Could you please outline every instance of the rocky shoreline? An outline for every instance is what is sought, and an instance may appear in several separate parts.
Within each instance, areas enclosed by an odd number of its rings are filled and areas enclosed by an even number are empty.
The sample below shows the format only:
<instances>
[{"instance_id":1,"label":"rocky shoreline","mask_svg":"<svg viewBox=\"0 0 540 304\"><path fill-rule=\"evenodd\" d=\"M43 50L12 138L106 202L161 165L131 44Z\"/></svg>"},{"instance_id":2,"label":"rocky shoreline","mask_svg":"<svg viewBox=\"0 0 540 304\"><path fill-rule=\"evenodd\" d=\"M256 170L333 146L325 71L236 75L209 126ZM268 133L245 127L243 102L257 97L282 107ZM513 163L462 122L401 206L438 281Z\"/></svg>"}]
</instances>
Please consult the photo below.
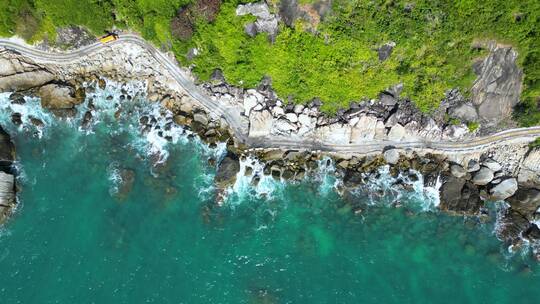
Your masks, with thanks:
<instances>
[{"instance_id":1,"label":"rocky shoreline","mask_svg":"<svg viewBox=\"0 0 540 304\"><path fill-rule=\"evenodd\" d=\"M61 116L71 116L85 99L85 90L93 85L103 87L105 78L123 82L137 80L146 82L147 100L157 102L172 112L174 123L187 127L211 145L221 142L227 142L228 153L217 166L216 184L219 189L217 202L223 199L225 189L233 184L240 167L240 160L252 155L264 164L263 174L286 180L300 180L315 170L323 157L330 157L335 164L337 175L342 181L339 191L344 197L355 187L369 182L381 166L389 166L392 176L409 175L414 171L422 172L425 186L436 187L439 183L440 209L451 213L485 216L485 203L504 199L507 203L506 207L499 215L497 236L510 245L517 246L524 242L539 243L540 231L537 225L540 221L540 149L529 147L527 142L499 144L474 152L437 153L421 150L395 148L390 145L381 152L367 155L284 149L252 149L236 138L226 120L195 100L148 52L136 45L130 46L116 44L75 61L63 63L37 62L14 52L6 51L0 55L0 92L12 92L11 102L20 102L23 95L40 96L42 106ZM454 113L472 120L484 114L455 90L450 91L439 109L431 115L422 114L409 100L400 98L401 86L397 85L380 94L379 99L356 103L332 116L320 112L321 101L315 100L305 105L294 105L278 98L272 88L270 79L264 79L258 88L248 90L228 85L219 71L215 71L211 82L200 86L213 100L239 112L248 138L263 140L269 136L292 140L309 138L315 140L340 144L360 144L383 140L393 142L412 138L421 139L455 141L471 138L494 127L473 132L463 123L450 123L447 118ZM141 130L155 127L155 117L144 117L140 119ZM351 212L358 214L362 212L363 207L351 199ZM7 196L5 206L3 212L14 207L14 197ZM119 98L128 102L136 97L125 91ZM93 118L92 111L84 113L84 124L89 124ZM406 190L408 186L404 183L395 185ZM252 176L252 183L257 183L260 177ZM534 253L540 260L540 251L538 247ZM496 108L503 112L508 110L506 106ZM14 114L12 121L17 124L18 117ZM14 188L8 181L2 186ZM4 159L13 162L13 155ZM476 91L485 92L479 85Z\"/></svg>"}]
</instances>

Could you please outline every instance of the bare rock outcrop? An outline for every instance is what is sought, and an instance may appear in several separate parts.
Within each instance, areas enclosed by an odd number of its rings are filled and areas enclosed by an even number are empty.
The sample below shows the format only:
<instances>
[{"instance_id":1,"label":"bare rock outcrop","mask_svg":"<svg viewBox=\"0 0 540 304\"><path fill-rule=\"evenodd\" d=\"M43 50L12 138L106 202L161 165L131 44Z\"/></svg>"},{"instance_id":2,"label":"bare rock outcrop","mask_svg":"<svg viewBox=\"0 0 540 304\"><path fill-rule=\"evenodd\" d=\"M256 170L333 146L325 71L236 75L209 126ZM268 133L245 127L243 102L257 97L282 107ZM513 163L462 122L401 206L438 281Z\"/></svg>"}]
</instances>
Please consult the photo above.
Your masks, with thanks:
<instances>
[{"instance_id":1,"label":"bare rock outcrop","mask_svg":"<svg viewBox=\"0 0 540 304\"><path fill-rule=\"evenodd\" d=\"M53 109L70 109L84 101L84 96L76 96L78 95L72 87L64 85L56 84L48 84L43 86L39 90L39 94L41 98L41 103L44 108Z\"/></svg>"},{"instance_id":2,"label":"bare rock outcrop","mask_svg":"<svg viewBox=\"0 0 540 304\"><path fill-rule=\"evenodd\" d=\"M471 89L473 103L478 107L478 115L482 122L488 125L495 125L511 116L513 107L519 102L522 86L523 71L517 65L516 61L518 53L512 48L493 44L489 46L490 54L481 62L475 65L475 71L478 76Z\"/></svg>"}]
</instances>

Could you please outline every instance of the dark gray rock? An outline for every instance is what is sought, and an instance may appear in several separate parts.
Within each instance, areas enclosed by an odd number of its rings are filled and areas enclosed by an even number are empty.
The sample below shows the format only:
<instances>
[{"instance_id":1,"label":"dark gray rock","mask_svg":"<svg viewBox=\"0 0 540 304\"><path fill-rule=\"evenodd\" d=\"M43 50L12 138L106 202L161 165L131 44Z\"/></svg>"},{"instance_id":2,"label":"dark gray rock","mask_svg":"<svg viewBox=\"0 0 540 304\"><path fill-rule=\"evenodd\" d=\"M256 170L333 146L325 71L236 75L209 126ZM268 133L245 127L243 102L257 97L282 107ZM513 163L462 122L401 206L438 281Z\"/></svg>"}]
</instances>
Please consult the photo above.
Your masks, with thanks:
<instances>
[{"instance_id":1,"label":"dark gray rock","mask_svg":"<svg viewBox=\"0 0 540 304\"><path fill-rule=\"evenodd\" d=\"M529 228L529 222L521 213L511 208L500 210L497 219L496 227L495 231L498 238L503 241L510 242L514 242L519 240L522 232Z\"/></svg>"},{"instance_id":2,"label":"dark gray rock","mask_svg":"<svg viewBox=\"0 0 540 304\"><path fill-rule=\"evenodd\" d=\"M466 180L451 177L440 187L440 206L441 210L469 214L475 214L479 211L483 204L480 198L478 188Z\"/></svg>"},{"instance_id":3,"label":"dark gray rock","mask_svg":"<svg viewBox=\"0 0 540 304\"><path fill-rule=\"evenodd\" d=\"M514 195L510 197L506 200L510 205L512 209L516 210L528 218L531 218L540 206L540 190L532 188L519 188Z\"/></svg>"},{"instance_id":4,"label":"dark gray rock","mask_svg":"<svg viewBox=\"0 0 540 304\"><path fill-rule=\"evenodd\" d=\"M478 115L475 107L471 104L467 103L463 103L455 107L451 107L449 110L449 115L456 118L460 119L461 121L468 122L472 122L477 121L478 117Z\"/></svg>"},{"instance_id":5,"label":"dark gray rock","mask_svg":"<svg viewBox=\"0 0 540 304\"><path fill-rule=\"evenodd\" d=\"M488 125L495 125L504 120L510 118L514 106L519 102L522 86L523 73L517 65L516 61L518 54L513 48L500 46L494 44L490 46L490 54L481 63L476 66L476 70L478 77L475 81L472 88L473 103L478 107L478 113L481 121Z\"/></svg>"},{"instance_id":6,"label":"dark gray rock","mask_svg":"<svg viewBox=\"0 0 540 304\"><path fill-rule=\"evenodd\" d=\"M378 57L380 61L384 61L389 58L392 53L393 49L394 48L396 44L393 42L388 42L378 48Z\"/></svg>"},{"instance_id":7,"label":"dark gray rock","mask_svg":"<svg viewBox=\"0 0 540 304\"><path fill-rule=\"evenodd\" d=\"M236 180L236 176L240 169L240 165L238 156L231 152L229 150L227 154L219 164L217 170L214 180L219 189L224 189L229 186L234 184Z\"/></svg>"}]
</instances>

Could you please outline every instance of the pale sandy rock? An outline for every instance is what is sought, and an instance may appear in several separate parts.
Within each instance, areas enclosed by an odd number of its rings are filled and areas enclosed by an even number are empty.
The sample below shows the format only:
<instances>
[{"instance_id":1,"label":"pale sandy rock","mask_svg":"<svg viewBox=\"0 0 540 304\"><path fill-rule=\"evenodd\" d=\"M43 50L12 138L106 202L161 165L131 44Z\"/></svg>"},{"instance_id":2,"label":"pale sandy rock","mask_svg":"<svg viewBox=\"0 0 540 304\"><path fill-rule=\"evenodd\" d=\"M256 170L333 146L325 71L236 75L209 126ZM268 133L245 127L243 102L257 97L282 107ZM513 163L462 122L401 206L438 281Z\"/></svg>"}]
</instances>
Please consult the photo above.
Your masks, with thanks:
<instances>
[{"instance_id":1,"label":"pale sandy rock","mask_svg":"<svg viewBox=\"0 0 540 304\"><path fill-rule=\"evenodd\" d=\"M407 132L404 127L400 124L396 123L390 130L388 134L388 139L392 141L400 141L404 139L407 134Z\"/></svg>"},{"instance_id":2,"label":"pale sandy rock","mask_svg":"<svg viewBox=\"0 0 540 304\"><path fill-rule=\"evenodd\" d=\"M300 104L298 104L294 106L294 113L299 114L301 114L303 112L304 108L304 106Z\"/></svg>"},{"instance_id":3,"label":"pale sandy rock","mask_svg":"<svg viewBox=\"0 0 540 304\"><path fill-rule=\"evenodd\" d=\"M375 139L377 139L381 140L386 139L386 130L385 125L383 121L378 120L376 125L375 128Z\"/></svg>"},{"instance_id":4,"label":"pale sandy rock","mask_svg":"<svg viewBox=\"0 0 540 304\"><path fill-rule=\"evenodd\" d=\"M351 134L351 130L350 126L346 125L338 124L331 124L324 126L320 127L315 130L315 136L321 140L336 144L348 144L350 140Z\"/></svg>"},{"instance_id":5,"label":"pale sandy rock","mask_svg":"<svg viewBox=\"0 0 540 304\"><path fill-rule=\"evenodd\" d=\"M283 108L277 106L272 108L272 113L274 117L279 117L285 114Z\"/></svg>"},{"instance_id":6,"label":"pale sandy rock","mask_svg":"<svg viewBox=\"0 0 540 304\"><path fill-rule=\"evenodd\" d=\"M39 89L39 94L41 98L41 104L44 108L53 109L67 109L72 108L77 105L83 102L84 100L80 98L78 99L74 97L74 93L72 88L55 84L49 84L44 86Z\"/></svg>"},{"instance_id":7,"label":"pale sandy rock","mask_svg":"<svg viewBox=\"0 0 540 304\"><path fill-rule=\"evenodd\" d=\"M375 136L375 130L377 126L377 118L372 116L361 116L359 120L355 126L351 130L351 137L350 142L356 144L368 140L373 140Z\"/></svg>"},{"instance_id":8,"label":"pale sandy rock","mask_svg":"<svg viewBox=\"0 0 540 304\"><path fill-rule=\"evenodd\" d=\"M244 111L244 115L249 117L250 115L251 110L258 104L257 98L256 97L252 95L248 95L245 99L244 97L243 105Z\"/></svg>"},{"instance_id":9,"label":"pale sandy rock","mask_svg":"<svg viewBox=\"0 0 540 304\"><path fill-rule=\"evenodd\" d=\"M286 114L285 114L287 121L288 119L291 123L295 123L298 122L298 116L294 113L288 113Z\"/></svg>"},{"instance_id":10,"label":"pale sandy rock","mask_svg":"<svg viewBox=\"0 0 540 304\"><path fill-rule=\"evenodd\" d=\"M295 125L288 120L286 119L281 118L276 121L273 122L271 134L282 135L288 135L293 131L297 129L296 125Z\"/></svg>"},{"instance_id":11,"label":"pale sandy rock","mask_svg":"<svg viewBox=\"0 0 540 304\"><path fill-rule=\"evenodd\" d=\"M249 135L251 137L262 137L270 135L272 127L273 116L269 111L266 110L258 112L251 112L250 116Z\"/></svg>"}]
</instances>

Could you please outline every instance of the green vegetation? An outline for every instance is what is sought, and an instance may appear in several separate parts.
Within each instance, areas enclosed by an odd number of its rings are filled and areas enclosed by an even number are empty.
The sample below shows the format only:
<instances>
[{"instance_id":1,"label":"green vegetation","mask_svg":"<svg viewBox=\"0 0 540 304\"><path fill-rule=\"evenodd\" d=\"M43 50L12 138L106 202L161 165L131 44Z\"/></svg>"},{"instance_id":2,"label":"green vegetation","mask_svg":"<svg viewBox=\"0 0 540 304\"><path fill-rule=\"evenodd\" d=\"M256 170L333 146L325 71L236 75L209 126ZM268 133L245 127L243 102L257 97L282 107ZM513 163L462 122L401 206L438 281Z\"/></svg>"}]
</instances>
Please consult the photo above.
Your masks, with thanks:
<instances>
[{"instance_id":1,"label":"green vegetation","mask_svg":"<svg viewBox=\"0 0 540 304\"><path fill-rule=\"evenodd\" d=\"M468 125L467 126L470 132L473 132L477 130L480 126L481 125L477 122L470 122L466 124Z\"/></svg>"},{"instance_id":2,"label":"green vegetation","mask_svg":"<svg viewBox=\"0 0 540 304\"><path fill-rule=\"evenodd\" d=\"M404 94L412 99L421 110L429 112L436 108L448 88L459 87L466 95L475 76L471 68L474 61L486 54L481 45L492 39L517 47L519 54L519 63L525 71L523 102L516 113L516 118L524 125L540 124L540 112L538 108L540 89L540 1L536 0L436 0L334 0L332 13L316 26L316 31L307 30L306 20L299 20L293 29L280 24L280 33L272 44L264 33L251 38L244 33L244 24L254 21L254 17L236 17L235 8L242 0L224 0L217 15L208 16L204 14L205 7L219 7L219 0L4 0L0 5L0 35L8 36L16 33L29 40L54 37L54 27L77 24L86 26L97 35L114 26L133 29L160 47L172 50L183 64L195 64L195 71L202 80L207 80L215 68L220 68L229 82L247 87L253 87L266 75L271 76L274 88L282 98L296 102L306 102L316 97L324 101L323 110L330 112L348 106L349 102L374 97L382 90L399 82L404 82ZM392 40L397 44L388 60L380 62L376 48ZM191 47L199 48L199 55L190 61L185 55ZM317 1L301 0L306 5Z\"/></svg>"},{"instance_id":3,"label":"green vegetation","mask_svg":"<svg viewBox=\"0 0 540 304\"><path fill-rule=\"evenodd\" d=\"M534 142L529 143L529 148L531 149L535 149L540 148L540 137L539 137L537 138L533 141Z\"/></svg>"}]
</instances>

